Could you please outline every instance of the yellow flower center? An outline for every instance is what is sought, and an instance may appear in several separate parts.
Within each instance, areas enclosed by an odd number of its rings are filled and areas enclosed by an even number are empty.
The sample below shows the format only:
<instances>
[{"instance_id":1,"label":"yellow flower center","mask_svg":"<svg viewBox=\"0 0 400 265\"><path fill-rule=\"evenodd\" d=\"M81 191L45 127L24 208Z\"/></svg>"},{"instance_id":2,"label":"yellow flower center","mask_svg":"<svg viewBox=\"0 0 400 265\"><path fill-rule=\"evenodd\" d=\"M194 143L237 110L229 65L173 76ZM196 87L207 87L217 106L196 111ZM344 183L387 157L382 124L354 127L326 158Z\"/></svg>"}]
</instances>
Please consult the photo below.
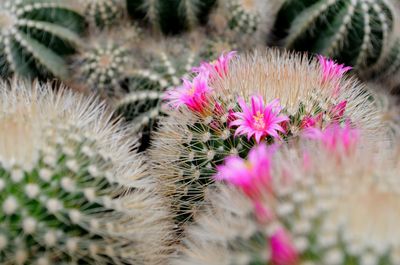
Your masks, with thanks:
<instances>
[{"instance_id":1,"label":"yellow flower center","mask_svg":"<svg viewBox=\"0 0 400 265\"><path fill-rule=\"evenodd\" d=\"M258 130L261 130L265 128L264 115L264 114L259 111L257 111L256 115L253 115L254 123L254 128Z\"/></svg>"}]
</instances>

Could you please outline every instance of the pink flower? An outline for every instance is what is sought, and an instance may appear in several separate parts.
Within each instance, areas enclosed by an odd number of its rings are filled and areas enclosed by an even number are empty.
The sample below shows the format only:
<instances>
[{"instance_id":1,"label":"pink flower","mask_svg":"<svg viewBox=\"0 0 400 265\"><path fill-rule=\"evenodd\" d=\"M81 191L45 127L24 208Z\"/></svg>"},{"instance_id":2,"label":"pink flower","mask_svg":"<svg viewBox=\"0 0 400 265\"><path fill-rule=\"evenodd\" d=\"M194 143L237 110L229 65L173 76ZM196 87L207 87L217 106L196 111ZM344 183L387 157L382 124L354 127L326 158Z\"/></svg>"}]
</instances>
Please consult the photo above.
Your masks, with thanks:
<instances>
[{"instance_id":1,"label":"pink flower","mask_svg":"<svg viewBox=\"0 0 400 265\"><path fill-rule=\"evenodd\" d=\"M340 91L340 80L346 72L347 72L352 69L352 67L348 67L343 64L340 64L336 63L332 60L325 57L319 54L318 58L320 63L322 67L323 74L323 78L322 82L334 81L336 83L334 88L333 95L337 96Z\"/></svg>"},{"instance_id":2,"label":"pink flower","mask_svg":"<svg viewBox=\"0 0 400 265\"><path fill-rule=\"evenodd\" d=\"M189 109L195 112L202 113L209 108L210 100L210 95L212 88L208 86L208 80L209 74L206 72L202 72L191 81L187 79L183 79L183 85L179 87L173 89L167 92L165 99L169 100L169 103L172 107L177 108L181 107L182 105L186 105Z\"/></svg>"},{"instance_id":3,"label":"pink flower","mask_svg":"<svg viewBox=\"0 0 400 265\"><path fill-rule=\"evenodd\" d=\"M293 244L289 236L286 231L282 228L278 228L276 232L269 239L271 251L271 261L273 265L293 265L298 264L299 256L298 258L298 253Z\"/></svg>"},{"instance_id":4,"label":"pink flower","mask_svg":"<svg viewBox=\"0 0 400 265\"><path fill-rule=\"evenodd\" d=\"M345 109L346 111L347 101L345 100L332 107L329 113L333 120L338 121L342 119L344 115Z\"/></svg>"},{"instance_id":5,"label":"pink flower","mask_svg":"<svg viewBox=\"0 0 400 265\"><path fill-rule=\"evenodd\" d=\"M311 127L316 127L322 120L322 113L321 113L314 117L310 115L305 116L301 122L300 125L300 129L305 129Z\"/></svg>"},{"instance_id":6,"label":"pink flower","mask_svg":"<svg viewBox=\"0 0 400 265\"><path fill-rule=\"evenodd\" d=\"M254 135L257 143L261 142L261 139L267 136L271 136L275 138L280 138L278 132L285 133L285 131L280 123L290 120L284 115L278 116L282 108L279 103L279 100L275 99L272 102L265 106L263 100L261 96L253 96L251 99L251 108L248 107L241 97L238 101L240 106L243 112L238 112L234 113L236 120L230 123L231 126L240 126L236 129L235 136L247 134L247 138L250 139Z\"/></svg>"},{"instance_id":7,"label":"pink flower","mask_svg":"<svg viewBox=\"0 0 400 265\"><path fill-rule=\"evenodd\" d=\"M343 150L347 153L354 149L354 148L358 142L360 134L359 130L352 128L349 122L345 122L345 127L341 127L338 123L334 123L328 126L325 130L321 130L316 128L309 128L304 132L304 136L311 139L320 140L328 150L334 152L334 151Z\"/></svg>"},{"instance_id":8,"label":"pink flower","mask_svg":"<svg viewBox=\"0 0 400 265\"><path fill-rule=\"evenodd\" d=\"M237 156L231 156L226 159L224 164L217 167L217 174L213 177L219 181L223 180L241 189L249 198L258 199L262 190L269 190L271 177L270 172L270 165L271 163L270 158L272 151L264 145L260 145L253 148L249 153L248 160L245 160Z\"/></svg>"},{"instance_id":9,"label":"pink flower","mask_svg":"<svg viewBox=\"0 0 400 265\"><path fill-rule=\"evenodd\" d=\"M204 72L209 72L210 74L210 78L213 79L218 76L223 77L227 75L229 71L229 63L232 58L236 55L236 51L232 51L226 54L223 53L218 59L213 62L209 63L210 62L203 62L200 66L200 67L193 68L192 71L199 73Z\"/></svg>"},{"instance_id":10,"label":"pink flower","mask_svg":"<svg viewBox=\"0 0 400 265\"><path fill-rule=\"evenodd\" d=\"M323 80L325 81L337 79L341 79L345 73L352 69L352 67L348 67L343 64L339 64L330 59L327 58L321 55L317 55L323 71Z\"/></svg>"}]
</instances>

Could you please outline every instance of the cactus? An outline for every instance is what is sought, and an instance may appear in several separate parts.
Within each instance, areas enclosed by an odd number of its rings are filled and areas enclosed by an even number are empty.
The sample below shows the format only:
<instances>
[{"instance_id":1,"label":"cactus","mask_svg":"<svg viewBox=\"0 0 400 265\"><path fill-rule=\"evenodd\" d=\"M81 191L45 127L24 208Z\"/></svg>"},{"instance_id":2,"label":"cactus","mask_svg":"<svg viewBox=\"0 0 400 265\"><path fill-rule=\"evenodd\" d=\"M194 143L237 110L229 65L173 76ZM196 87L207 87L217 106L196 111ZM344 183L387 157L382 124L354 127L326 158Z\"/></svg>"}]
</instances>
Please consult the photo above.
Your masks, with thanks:
<instances>
[{"instance_id":1,"label":"cactus","mask_svg":"<svg viewBox=\"0 0 400 265\"><path fill-rule=\"evenodd\" d=\"M84 0L84 6L83 4L85 14L89 19L92 24L100 28L109 27L117 22L122 19L124 12L125 8L123 0Z\"/></svg>"},{"instance_id":2,"label":"cactus","mask_svg":"<svg viewBox=\"0 0 400 265\"><path fill-rule=\"evenodd\" d=\"M264 42L266 40L267 36L273 25L276 13L283 1L284 0L235 0L231 1L227 0L219 0L219 8L214 15L224 17L223 20L212 22L215 23L222 23L224 28L228 28L241 33L250 35L255 33L256 36Z\"/></svg>"},{"instance_id":3,"label":"cactus","mask_svg":"<svg viewBox=\"0 0 400 265\"><path fill-rule=\"evenodd\" d=\"M175 103L184 98L193 103L200 99L197 104L182 106L175 110L166 111L169 116L160 122L160 128L154 135L154 140L149 152L152 163L151 168L152 174L160 179L166 194L173 198L178 221L185 222L191 219L196 210L203 204L204 189L213 182L211 176L215 173L215 169L228 155L235 154L245 157L251 147L260 141L259 137L241 136L238 127L230 125L235 116L233 112L240 113L243 105L238 105L238 98L242 97L246 101L251 100L269 102L277 119L281 119L283 114L288 120L277 125L280 131L279 135L268 135L262 140L273 144L279 137L284 141L297 138L306 127L317 124L323 129L333 122L341 122L349 120L374 134L379 126L378 111L368 99L369 95L354 79L338 76L329 78L322 60L322 67L316 59L310 61L306 56L268 51L237 58L229 65L222 66L228 55L209 66L227 70L219 77L215 77L217 73L212 73L208 80L204 80L204 75L197 75L192 81L185 81L184 87L189 87L187 95L181 88L171 91L167 97L171 99L176 95ZM204 89L209 86L208 92L195 92L200 88ZM254 114L260 119L266 118L260 114ZM254 125L265 126L270 121ZM280 100L280 108L277 104L276 98Z\"/></svg>"},{"instance_id":4,"label":"cactus","mask_svg":"<svg viewBox=\"0 0 400 265\"><path fill-rule=\"evenodd\" d=\"M161 0L127 0L127 5L130 15L134 17L148 20L155 30L160 31L166 34L174 34L179 33L185 30L192 29L199 24L204 24L207 20L208 15L217 0L171 0L167 1Z\"/></svg>"},{"instance_id":5,"label":"cactus","mask_svg":"<svg viewBox=\"0 0 400 265\"><path fill-rule=\"evenodd\" d=\"M132 66L135 56L132 52L133 46L139 41L140 35L140 30L136 25L122 24L118 27L109 28L99 33L95 32L89 36L85 43L78 49L78 53L71 58L71 69L74 74L71 82L75 84L80 84L84 86L89 90L96 91L100 94L106 96L114 95L122 90L123 83L129 76L129 70Z\"/></svg>"},{"instance_id":6,"label":"cactus","mask_svg":"<svg viewBox=\"0 0 400 265\"><path fill-rule=\"evenodd\" d=\"M3 78L15 74L25 77L36 78L45 78L49 76L64 77L68 76L68 70L62 55L71 54L75 48L81 41L78 35L84 28L84 18L72 8L69 1L61 0L50 1L46 0L19 0L15 1L5 0L0 3L0 73Z\"/></svg>"},{"instance_id":7,"label":"cactus","mask_svg":"<svg viewBox=\"0 0 400 265\"><path fill-rule=\"evenodd\" d=\"M399 213L396 209L400 203L398 174L399 166L397 153L378 145L369 145L364 143L362 148L356 148L349 154L340 153L339 160L333 159L333 153L318 145L309 144L300 150L281 149L270 157L271 164L269 173L271 178L266 187L260 187L257 206L242 194L230 187L219 187L209 192L208 200L210 205L196 219L196 224L188 228L184 247L181 253L171 264L178 265L190 264L205 265L227 264L231 265L264 264L325 264L329 265L340 264L398 264L400 260L400 250L399 229L396 222ZM304 151L308 156L308 163L303 159ZM376 147L381 148L377 153Z\"/></svg>"},{"instance_id":8,"label":"cactus","mask_svg":"<svg viewBox=\"0 0 400 265\"><path fill-rule=\"evenodd\" d=\"M278 44L286 48L323 54L329 57L337 59L340 62L352 66L360 73L375 64L381 59L393 33L394 24L399 12L391 1L381 0L377 1L361 0L318 0L306 1L287 0L279 12L275 24L274 34Z\"/></svg>"},{"instance_id":9,"label":"cactus","mask_svg":"<svg viewBox=\"0 0 400 265\"><path fill-rule=\"evenodd\" d=\"M37 84L32 85L16 81L9 85L1 82L0 107L1 114L0 153L0 223L0 264L163 264L168 250L169 230L168 211L146 173L142 158L132 151L135 143L120 122L110 119L111 115L104 103L68 91L59 87L57 92L51 92L51 84Z\"/></svg>"}]
</instances>

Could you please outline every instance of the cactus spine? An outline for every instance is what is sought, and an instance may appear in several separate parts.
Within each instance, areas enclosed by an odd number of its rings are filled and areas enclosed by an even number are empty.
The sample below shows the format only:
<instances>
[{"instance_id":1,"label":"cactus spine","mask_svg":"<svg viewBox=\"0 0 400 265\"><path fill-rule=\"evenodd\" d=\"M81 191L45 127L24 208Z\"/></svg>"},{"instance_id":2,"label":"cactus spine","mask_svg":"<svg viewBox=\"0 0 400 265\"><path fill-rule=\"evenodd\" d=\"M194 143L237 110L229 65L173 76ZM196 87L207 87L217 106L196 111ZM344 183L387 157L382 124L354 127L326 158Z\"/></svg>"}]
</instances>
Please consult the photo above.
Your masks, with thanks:
<instances>
[{"instance_id":1,"label":"cactus spine","mask_svg":"<svg viewBox=\"0 0 400 265\"><path fill-rule=\"evenodd\" d=\"M141 158L132 151L134 140L129 139L130 134L121 126L120 122L110 119L111 115L103 103L62 89L57 92L51 92L50 84L42 86L38 84L31 86L21 82L13 82L11 87L1 82L0 107L1 114L0 155L0 222L0 263L5 264L147 264L162 264L168 249L167 242L169 238L168 211L163 208L163 200L157 195L153 185L144 172L145 168Z\"/></svg>"},{"instance_id":2,"label":"cactus spine","mask_svg":"<svg viewBox=\"0 0 400 265\"><path fill-rule=\"evenodd\" d=\"M84 4L85 14L89 19L92 24L100 28L109 27L122 18L124 11L124 6L122 0L84 0Z\"/></svg>"},{"instance_id":3,"label":"cactus spine","mask_svg":"<svg viewBox=\"0 0 400 265\"><path fill-rule=\"evenodd\" d=\"M321 0L303 1L287 0L279 11L275 25L274 34L277 39L279 44L287 48L303 51L307 51L326 55L348 65L353 66L360 72L373 65L379 61L385 50L393 33L393 25L399 13L391 1L387 0L370 1L368 0Z\"/></svg>"},{"instance_id":4,"label":"cactus spine","mask_svg":"<svg viewBox=\"0 0 400 265\"><path fill-rule=\"evenodd\" d=\"M0 2L0 73L2 77L6 77L15 74L27 77L46 77L50 76L65 77L68 75L68 70L65 62L62 56L71 53L74 47L79 44L81 40L77 34L83 30L84 20L82 16L73 9L68 1L60 0L52 1L38 0L40 1L24 0L18 0L14 1L7 0Z\"/></svg>"},{"instance_id":5,"label":"cactus spine","mask_svg":"<svg viewBox=\"0 0 400 265\"><path fill-rule=\"evenodd\" d=\"M217 0L171 0L167 1L161 0L127 0L127 5L129 13L135 18L144 18L148 20L153 27L155 29L167 34L173 34L181 32L184 30L192 29L199 24L204 24L206 21L209 13Z\"/></svg>"}]
</instances>

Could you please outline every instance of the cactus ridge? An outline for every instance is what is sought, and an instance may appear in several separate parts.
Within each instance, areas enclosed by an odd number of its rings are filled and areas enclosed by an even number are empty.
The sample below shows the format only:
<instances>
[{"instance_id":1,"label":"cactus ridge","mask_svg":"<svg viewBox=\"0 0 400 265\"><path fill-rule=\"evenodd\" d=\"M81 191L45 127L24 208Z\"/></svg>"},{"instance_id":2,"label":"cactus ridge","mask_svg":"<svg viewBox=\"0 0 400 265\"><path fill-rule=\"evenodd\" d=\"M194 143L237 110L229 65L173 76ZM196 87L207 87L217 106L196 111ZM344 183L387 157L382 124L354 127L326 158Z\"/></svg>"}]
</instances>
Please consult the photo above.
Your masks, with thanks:
<instances>
[{"instance_id":1,"label":"cactus ridge","mask_svg":"<svg viewBox=\"0 0 400 265\"><path fill-rule=\"evenodd\" d=\"M392 36L395 17L398 13L391 2L387 0L379 0L375 1L363 0L346 0L298 1L288 0L282 7L278 15L275 26L275 35L282 45L288 48L318 53L338 59L341 62L351 65L360 70L378 62L382 56Z\"/></svg>"},{"instance_id":2,"label":"cactus ridge","mask_svg":"<svg viewBox=\"0 0 400 265\"><path fill-rule=\"evenodd\" d=\"M55 0L57 1L46 1L18 0L14 1L7 0L0 2L0 74L4 77L10 76L14 73L23 76L32 77L36 76L45 77L49 75L53 75L59 77L66 77L68 73L68 69L62 56L71 53L75 47L81 43L78 33L83 30L84 20L82 16L72 8L67 1Z\"/></svg>"}]
</instances>

